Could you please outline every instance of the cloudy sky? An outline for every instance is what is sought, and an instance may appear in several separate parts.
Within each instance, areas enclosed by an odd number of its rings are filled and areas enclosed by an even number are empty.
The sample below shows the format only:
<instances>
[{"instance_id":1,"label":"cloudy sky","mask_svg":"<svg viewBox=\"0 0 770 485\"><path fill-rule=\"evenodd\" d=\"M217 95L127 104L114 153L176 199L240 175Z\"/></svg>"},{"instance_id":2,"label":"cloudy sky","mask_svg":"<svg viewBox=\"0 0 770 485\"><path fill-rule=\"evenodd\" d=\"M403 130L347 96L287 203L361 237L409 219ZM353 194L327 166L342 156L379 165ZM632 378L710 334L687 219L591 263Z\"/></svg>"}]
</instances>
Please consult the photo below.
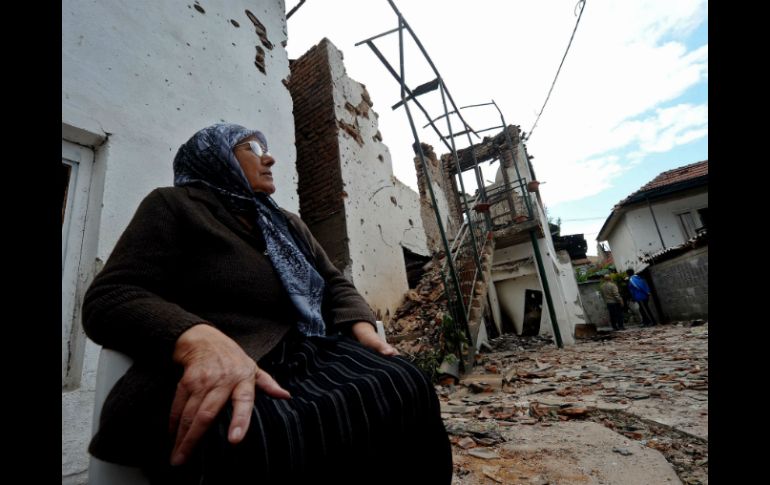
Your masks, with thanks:
<instances>
[{"instance_id":1,"label":"cloudy sky","mask_svg":"<svg viewBox=\"0 0 770 485\"><path fill-rule=\"evenodd\" d=\"M584 233L589 245L589 254L596 254L595 237L614 204L665 170L707 159L708 133L708 6L705 0L651 0L647 1L587 0L574 40L548 103L527 144L537 176L542 181L541 194L551 217L562 219L562 234ZM396 5L424 45L458 106L497 101L508 124L518 125L529 134L547 94L577 20L578 5L575 0L426 0L414 1L396 0ZM384 143L389 147L396 177L417 189L411 146L413 139L404 108L390 109L400 98L400 87L368 47L353 44L396 27L398 19L386 0L308 0L288 21L288 53L296 59L326 36L343 52L348 76L366 85L373 101ZM414 43L405 43L406 81L411 88L434 78ZM499 114L491 107L462 110L469 124L476 130L500 126ZM420 139L436 147L438 153L446 152L420 112L413 106ZM392 65L398 67L397 33L374 41ZM436 91L420 98L434 117L442 114L440 94ZM483 168L484 178L492 181L499 164ZM457 137L458 149L469 145L469 140ZM459 120L453 119L453 131L461 131ZM476 184L466 177L469 193ZM287 0L287 11L299 1Z\"/></svg>"}]
</instances>

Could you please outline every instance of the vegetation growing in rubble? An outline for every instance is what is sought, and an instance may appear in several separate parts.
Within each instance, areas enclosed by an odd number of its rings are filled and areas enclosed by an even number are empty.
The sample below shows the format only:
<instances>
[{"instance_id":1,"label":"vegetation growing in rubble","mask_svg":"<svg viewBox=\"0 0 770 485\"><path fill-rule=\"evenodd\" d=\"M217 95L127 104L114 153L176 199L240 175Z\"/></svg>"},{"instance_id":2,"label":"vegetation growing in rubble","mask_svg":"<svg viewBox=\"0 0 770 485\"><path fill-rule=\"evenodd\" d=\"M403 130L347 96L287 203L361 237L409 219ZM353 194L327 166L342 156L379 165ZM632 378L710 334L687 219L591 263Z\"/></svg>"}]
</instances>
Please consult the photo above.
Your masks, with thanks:
<instances>
[{"instance_id":1,"label":"vegetation growing in rubble","mask_svg":"<svg viewBox=\"0 0 770 485\"><path fill-rule=\"evenodd\" d=\"M455 323L452 317L448 314L444 313L442 320L440 341L442 352L441 358L447 358L451 362L449 355L459 359L462 354L463 346L467 346L468 342L465 335Z\"/></svg>"},{"instance_id":2,"label":"vegetation growing in rubble","mask_svg":"<svg viewBox=\"0 0 770 485\"><path fill-rule=\"evenodd\" d=\"M442 362L445 360L450 363L454 362L461 358L463 352L467 349L468 343L466 336L455 323L452 317L447 313L437 315L436 320L441 322L438 348L429 347L421 351L407 356L413 364L417 366L427 374L433 383L437 383L439 375L438 370Z\"/></svg>"},{"instance_id":3,"label":"vegetation growing in rubble","mask_svg":"<svg viewBox=\"0 0 770 485\"><path fill-rule=\"evenodd\" d=\"M430 378L432 383L437 383L438 377L438 370L441 360L441 354L440 350L430 348L424 351L409 356L412 363L418 367Z\"/></svg>"}]
</instances>

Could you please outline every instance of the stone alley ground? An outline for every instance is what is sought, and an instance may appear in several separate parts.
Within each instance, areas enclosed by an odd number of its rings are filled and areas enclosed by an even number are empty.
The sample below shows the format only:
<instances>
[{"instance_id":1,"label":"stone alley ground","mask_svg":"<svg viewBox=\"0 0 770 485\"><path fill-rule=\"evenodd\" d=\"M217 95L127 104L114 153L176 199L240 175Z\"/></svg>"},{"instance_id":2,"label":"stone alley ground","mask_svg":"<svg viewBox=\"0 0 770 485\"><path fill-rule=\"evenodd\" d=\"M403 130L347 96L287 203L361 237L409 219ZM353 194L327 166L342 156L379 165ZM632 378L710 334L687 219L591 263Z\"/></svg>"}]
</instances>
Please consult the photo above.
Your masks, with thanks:
<instances>
[{"instance_id":1,"label":"stone alley ground","mask_svg":"<svg viewBox=\"0 0 770 485\"><path fill-rule=\"evenodd\" d=\"M604 333L560 350L548 340L538 337L521 337L506 335L492 341L493 352L481 354L477 366L457 384L438 385L443 418L453 444L454 464L453 484L584 484L631 485L708 483L708 322L698 321Z\"/></svg>"}]
</instances>

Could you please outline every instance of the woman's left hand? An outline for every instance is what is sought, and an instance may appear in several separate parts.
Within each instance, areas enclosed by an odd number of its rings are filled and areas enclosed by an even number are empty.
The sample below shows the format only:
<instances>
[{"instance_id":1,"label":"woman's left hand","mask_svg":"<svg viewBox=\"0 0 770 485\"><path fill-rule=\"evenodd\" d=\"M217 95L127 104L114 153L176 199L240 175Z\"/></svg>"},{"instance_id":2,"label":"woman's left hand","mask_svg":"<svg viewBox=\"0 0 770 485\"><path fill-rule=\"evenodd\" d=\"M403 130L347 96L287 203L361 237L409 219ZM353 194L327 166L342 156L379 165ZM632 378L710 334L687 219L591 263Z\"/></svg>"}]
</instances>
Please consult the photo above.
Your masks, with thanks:
<instances>
[{"instance_id":1,"label":"woman's left hand","mask_svg":"<svg viewBox=\"0 0 770 485\"><path fill-rule=\"evenodd\" d=\"M352 332L355 337L361 344L378 352L383 355L390 356L400 355L397 349L381 339L371 323L364 321L353 324L352 328Z\"/></svg>"}]
</instances>

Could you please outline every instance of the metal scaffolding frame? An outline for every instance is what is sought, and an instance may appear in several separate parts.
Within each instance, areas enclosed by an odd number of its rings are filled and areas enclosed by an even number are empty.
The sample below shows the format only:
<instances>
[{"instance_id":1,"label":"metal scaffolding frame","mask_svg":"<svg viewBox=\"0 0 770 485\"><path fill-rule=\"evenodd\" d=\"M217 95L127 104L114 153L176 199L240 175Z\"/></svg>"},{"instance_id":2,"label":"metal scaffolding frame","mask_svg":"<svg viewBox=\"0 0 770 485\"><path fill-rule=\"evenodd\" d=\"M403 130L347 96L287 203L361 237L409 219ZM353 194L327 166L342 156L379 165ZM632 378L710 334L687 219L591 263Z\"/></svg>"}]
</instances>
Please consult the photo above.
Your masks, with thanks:
<instances>
[{"instance_id":1,"label":"metal scaffolding frame","mask_svg":"<svg viewBox=\"0 0 770 485\"><path fill-rule=\"evenodd\" d=\"M493 105L499 114L502 125L478 130L477 133L501 129L505 136L506 149L510 151L512 157L518 185L521 189L528 216L531 221L534 217L531 200L524 191L526 180L522 176L516 158L516 154L504 116L495 101L491 100L490 102L464 106L459 110ZM528 230L540 278L543 288L556 343L559 348L564 348L555 312L553 300L547 278L540 249L537 243L536 229L531 226ZM504 184L501 192L506 194L509 205L510 212L515 213L514 205L511 195L515 185L510 182L505 166L501 168ZM469 147L474 164L474 170L478 171L478 161L475 154L476 150L472 142ZM486 192L480 188L479 192L482 203L487 203L488 199ZM461 168L458 163L458 171Z\"/></svg>"},{"instance_id":2,"label":"metal scaffolding frame","mask_svg":"<svg viewBox=\"0 0 770 485\"><path fill-rule=\"evenodd\" d=\"M461 109L479 106L494 105L500 115L507 146L515 158L514 148L502 113L495 102L458 108L438 70L416 34L396 6L393 0L387 0L397 17L398 27L360 41L355 46L366 44L399 84L401 97L400 101L391 107L395 110L404 107L414 139L414 149L427 182L427 190L432 204L445 254L446 266L449 273L445 279L442 271L449 308L455 323L460 326L470 345L465 364L472 365L474 348L469 326L469 319L473 290L468 298L467 309L462 293L460 280L453 256L453 249L448 240L433 188L433 184L410 105L414 104L425 116L427 123L423 128L431 127L452 155L460 184L461 206L465 215L475 272L472 283L483 278L482 264L479 252L483 248L478 241L480 234L489 234L493 229L492 220L488 212L483 214L484 232L480 233L477 220L472 216L462 176L462 170L455 141L456 137L465 135L468 141L479 194L477 203L489 207L487 194L470 134L480 139L479 133L470 126L462 116ZM412 89L407 85L404 61L404 30L409 34L435 75L434 79ZM377 39L398 32L399 70L395 69L373 42ZM562 344L542 263L533 227L529 232L537 260L558 346ZM439 89L444 114L433 119L418 98ZM449 115L456 115L461 122L463 130L457 133L453 132ZM444 135L434 122L446 117L448 134ZM533 219L533 212L528 195L523 193L529 219ZM506 187L511 188L506 171L503 170ZM522 179L514 158L514 165L520 184ZM479 131L488 131L499 127L494 127ZM513 210L512 198L509 206ZM484 236L482 244L487 240Z\"/></svg>"}]
</instances>

